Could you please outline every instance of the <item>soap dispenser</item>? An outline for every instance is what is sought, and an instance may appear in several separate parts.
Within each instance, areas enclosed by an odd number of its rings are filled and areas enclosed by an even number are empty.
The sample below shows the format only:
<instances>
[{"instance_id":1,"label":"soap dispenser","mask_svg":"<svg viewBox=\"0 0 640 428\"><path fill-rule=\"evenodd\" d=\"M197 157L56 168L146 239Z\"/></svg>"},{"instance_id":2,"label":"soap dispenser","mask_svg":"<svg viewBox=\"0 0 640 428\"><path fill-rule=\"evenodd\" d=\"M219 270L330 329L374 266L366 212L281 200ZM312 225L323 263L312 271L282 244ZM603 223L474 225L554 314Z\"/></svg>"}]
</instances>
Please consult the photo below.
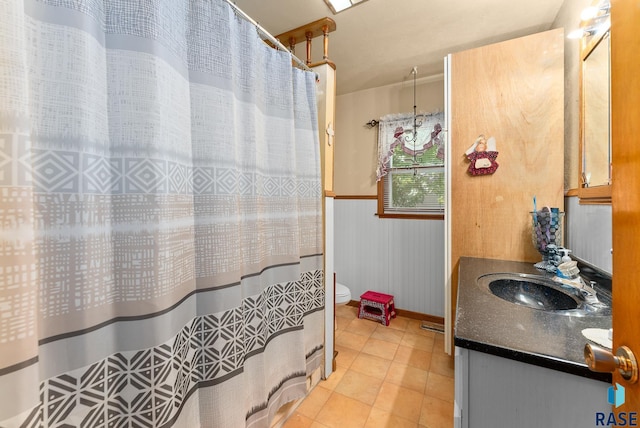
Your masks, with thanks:
<instances>
[{"instance_id":1,"label":"soap dispenser","mask_svg":"<svg viewBox=\"0 0 640 428\"><path fill-rule=\"evenodd\" d=\"M559 250L562 254L561 262L563 263L572 261L568 254L572 251L571 250L564 248L559 248Z\"/></svg>"}]
</instances>

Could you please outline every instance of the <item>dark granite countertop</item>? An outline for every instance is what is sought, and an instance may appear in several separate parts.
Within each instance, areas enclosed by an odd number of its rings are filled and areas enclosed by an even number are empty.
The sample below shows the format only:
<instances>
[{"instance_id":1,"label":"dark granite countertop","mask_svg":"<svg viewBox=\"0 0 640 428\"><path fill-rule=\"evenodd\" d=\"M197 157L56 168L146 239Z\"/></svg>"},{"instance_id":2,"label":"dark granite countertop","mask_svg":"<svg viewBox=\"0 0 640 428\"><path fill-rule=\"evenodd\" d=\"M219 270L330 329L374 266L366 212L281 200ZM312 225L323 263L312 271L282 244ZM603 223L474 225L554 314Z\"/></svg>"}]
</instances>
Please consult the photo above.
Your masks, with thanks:
<instances>
[{"instance_id":1,"label":"dark granite countertop","mask_svg":"<svg viewBox=\"0 0 640 428\"><path fill-rule=\"evenodd\" d=\"M459 279L454 341L455 345L461 347L602 381L610 383L612 376L607 373L596 373L589 370L584 361L583 350L587 340L581 333L584 328L611 328L611 316L576 316L538 310L514 304L497 297L477 285L476 279L482 275L490 273L521 273L552 277L534 268L532 263L461 257L459 265ZM610 304L610 291L603 287L597 286L598 298Z\"/></svg>"}]
</instances>

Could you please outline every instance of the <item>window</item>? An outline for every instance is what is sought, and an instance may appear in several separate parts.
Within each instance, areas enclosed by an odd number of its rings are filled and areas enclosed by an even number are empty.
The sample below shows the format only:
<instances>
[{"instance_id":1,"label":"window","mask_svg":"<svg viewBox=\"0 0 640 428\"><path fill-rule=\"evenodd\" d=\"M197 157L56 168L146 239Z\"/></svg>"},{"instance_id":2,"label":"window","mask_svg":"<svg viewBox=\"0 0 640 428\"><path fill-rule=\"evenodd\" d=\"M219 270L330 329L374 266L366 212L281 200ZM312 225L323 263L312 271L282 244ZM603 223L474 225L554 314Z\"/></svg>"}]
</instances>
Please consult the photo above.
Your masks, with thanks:
<instances>
[{"instance_id":1,"label":"window","mask_svg":"<svg viewBox=\"0 0 640 428\"><path fill-rule=\"evenodd\" d=\"M442 218L444 214L444 139L442 133L443 113L420 116L421 125L417 129L417 137L413 139L413 116L386 121L381 120L379 131L378 204L378 215L384 217Z\"/></svg>"}]
</instances>

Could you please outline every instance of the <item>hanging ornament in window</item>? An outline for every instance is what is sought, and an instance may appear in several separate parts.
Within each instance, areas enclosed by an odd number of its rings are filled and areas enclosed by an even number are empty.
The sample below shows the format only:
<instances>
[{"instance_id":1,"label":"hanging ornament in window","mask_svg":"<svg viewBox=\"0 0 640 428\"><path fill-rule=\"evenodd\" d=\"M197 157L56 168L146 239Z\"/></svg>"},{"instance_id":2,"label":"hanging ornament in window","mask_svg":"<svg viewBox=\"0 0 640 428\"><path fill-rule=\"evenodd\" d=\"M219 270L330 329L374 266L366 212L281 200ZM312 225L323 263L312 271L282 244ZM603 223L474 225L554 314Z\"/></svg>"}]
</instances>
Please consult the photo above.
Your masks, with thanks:
<instances>
[{"instance_id":1,"label":"hanging ornament in window","mask_svg":"<svg viewBox=\"0 0 640 428\"><path fill-rule=\"evenodd\" d=\"M466 157L470 162L468 169L468 173L473 176L493 174L499 166L496 160L498 153L496 149L496 141L494 137L486 138L482 133L465 153Z\"/></svg>"}]
</instances>

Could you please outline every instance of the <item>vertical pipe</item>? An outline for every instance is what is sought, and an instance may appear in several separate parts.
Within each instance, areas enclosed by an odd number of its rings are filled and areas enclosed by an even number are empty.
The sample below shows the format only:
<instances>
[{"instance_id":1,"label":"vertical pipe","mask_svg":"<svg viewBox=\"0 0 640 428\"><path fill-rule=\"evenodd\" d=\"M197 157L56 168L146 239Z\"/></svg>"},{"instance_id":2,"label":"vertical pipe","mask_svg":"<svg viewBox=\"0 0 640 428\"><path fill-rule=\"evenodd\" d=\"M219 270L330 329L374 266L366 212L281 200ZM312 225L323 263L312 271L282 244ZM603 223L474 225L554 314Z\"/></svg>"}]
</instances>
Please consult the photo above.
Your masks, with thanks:
<instances>
[{"instance_id":1,"label":"vertical pipe","mask_svg":"<svg viewBox=\"0 0 640 428\"><path fill-rule=\"evenodd\" d=\"M328 60L328 25L323 25L322 29L323 33L323 60Z\"/></svg>"},{"instance_id":2,"label":"vertical pipe","mask_svg":"<svg viewBox=\"0 0 640 428\"><path fill-rule=\"evenodd\" d=\"M307 65L311 64L311 41L313 36L313 32L308 31L305 35L306 35L306 54L307 52L306 63Z\"/></svg>"}]
</instances>

